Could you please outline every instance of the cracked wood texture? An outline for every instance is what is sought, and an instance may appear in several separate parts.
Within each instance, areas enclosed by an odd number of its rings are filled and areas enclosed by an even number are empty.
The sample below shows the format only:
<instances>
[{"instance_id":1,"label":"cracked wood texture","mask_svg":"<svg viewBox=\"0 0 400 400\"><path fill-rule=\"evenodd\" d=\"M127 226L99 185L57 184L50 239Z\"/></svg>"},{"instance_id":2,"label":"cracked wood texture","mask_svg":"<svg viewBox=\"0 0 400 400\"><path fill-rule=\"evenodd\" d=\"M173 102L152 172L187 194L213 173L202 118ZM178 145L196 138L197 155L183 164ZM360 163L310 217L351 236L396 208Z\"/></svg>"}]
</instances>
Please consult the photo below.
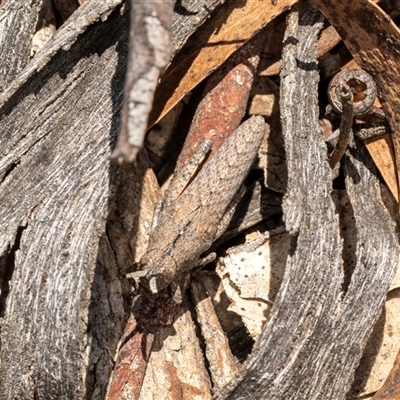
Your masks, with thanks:
<instances>
[{"instance_id":1,"label":"cracked wood texture","mask_svg":"<svg viewBox=\"0 0 400 400\"><path fill-rule=\"evenodd\" d=\"M128 298L131 288L120 276L135 258L134 248L147 240L143 232L150 224L157 195L144 189L143 181L151 179L145 156L139 154L138 163L114 169L109 160L112 146L120 129L120 118L128 50L128 2L121 0L90 0L82 4L22 71L23 65L15 68L13 76L17 76L0 95L0 199L2 206L0 212L0 300L1 334L0 399L103 399L114 364L114 357L129 313ZM22 18L38 19L31 1L29 13L22 15L19 8L11 7L6 17L13 21ZM2 46L11 54L16 51L14 30L9 30L7 35L1 36ZM140 197L151 209L151 214L139 215ZM27 41L26 48L30 47L31 35L17 38ZM30 56L25 50L20 57ZM186 19L197 18L192 14Z\"/></svg>"},{"instance_id":2,"label":"cracked wood texture","mask_svg":"<svg viewBox=\"0 0 400 400\"><path fill-rule=\"evenodd\" d=\"M2 279L1 306L1 366L0 373L1 399L62 399L103 398L113 363L113 355L122 332L125 316L123 291L112 249L104 233L110 198L110 178L113 172L109 162L110 148L119 130L120 111L125 77L127 46L128 15L117 3L94 0L84 4L20 76L19 80L3 93L0 108L1 124L0 129L1 175L0 244L1 264L6 266Z\"/></svg>"},{"instance_id":3,"label":"cracked wood texture","mask_svg":"<svg viewBox=\"0 0 400 400\"><path fill-rule=\"evenodd\" d=\"M38 18L38 14L43 0L22 1L16 0L6 0L0 10L0 92L4 90L7 86L27 64L29 60L32 39Z\"/></svg>"},{"instance_id":4,"label":"cracked wood texture","mask_svg":"<svg viewBox=\"0 0 400 400\"><path fill-rule=\"evenodd\" d=\"M354 372L373 326L379 315L398 260L398 244L390 218L379 197L377 180L371 163L360 143L349 153L346 165L346 184L352 203L359 238L355 255L357 262L348 287L344 287L344 275L341 268L341 243L331 195L331 174L318 125L317 102L318 71L316 61L317 36L322 26L321 16L310 3L302 1L288 18L282 62L280 106L288 170L288 192L283 204L286 227L292 236L292 247L287 259L285 275L269 319L247 365L244 375L233 382L219 395L218 399L333 399L344 399L351 385Z\"/></svg>"},{"instance_id":5,"label":"cracked wood texture","mask_svg":"<svg viewBox=\"0 0 400 400\"><path fill-rule=\"evenodd\" d=\"M224 2L224 0L176 0L174 6L174 12L172 20L172 37L171 56L175 55L182 47L193 32L208 19L212 11L218 6Z\"/></svg>"},{"instance_id":6,"label":"cracked wood texture","mask_svg":"<svg viewBox=\"0 0 400 400\"><path fill-rule=\"evenodd\" d=\"M26 67L16 67L17 76L0 95L0 277L1 289L0 302L1 332L0 399L104 399L114 360L129 313L129 286L121 276L136 257L135 244L146 241L143 231L151 224L151 213L138 217L139 199L152 207L158 199L156 194L143 188L143 180L151 179L145 155L139 153L137 163L120 167L111 166L109 156L119 130L128 46L128 2L121 0L90 0L77 9L55 35ZM315 52L317 35L322 23L319 17L306 2L301 4L300 24L293 12L286 37L282 77L282 111L289 175L288 194L285 198L286 223L292 234L292 250L288 258L285 278L268 322L243 376L230 385L220 396L229 398L282 399L342 399L351 384L353 372L383 301L397 261L398 247L389 218L380 201L373 169L359 144L353 148L346 158L347 187L352 203L359 239L356 255L357 265L350 284L343 293L343 274L340 267L341 250L333 205L330 196L330 172L317 121L317 78ZM15 38L10 32L3 40L14 46ZM184 1L175 3L192 10Z\"/></svg>"}]
</instances>

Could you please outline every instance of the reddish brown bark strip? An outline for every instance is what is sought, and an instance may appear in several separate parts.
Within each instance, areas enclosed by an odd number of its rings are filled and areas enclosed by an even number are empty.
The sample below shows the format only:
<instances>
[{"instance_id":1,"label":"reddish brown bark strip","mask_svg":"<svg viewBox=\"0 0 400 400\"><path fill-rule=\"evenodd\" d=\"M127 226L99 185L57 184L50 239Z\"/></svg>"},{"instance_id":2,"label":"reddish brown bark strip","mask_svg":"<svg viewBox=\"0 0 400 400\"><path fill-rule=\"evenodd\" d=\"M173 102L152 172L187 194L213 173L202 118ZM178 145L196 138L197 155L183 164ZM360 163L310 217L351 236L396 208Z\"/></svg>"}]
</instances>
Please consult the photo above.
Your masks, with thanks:
<instances>
[{"instance_id":1,"label":"reddish brown bark strip","mask_svg":"<svg viewBox=\"0 0 400 400\"><path fill-rule=\"evenodd\" d=\"M224 141L239 125L246 111L250 91L260 58L261 48L266 36L261 32L244 46L222 66L209 77L204 92L205 94L196 111L189 133L177 162L177 169L181 168L194 153L205 138L213 140L212 152L216 151Z\"/></svg>"},{"instance_id":2,"label":"reddish brown bark strip","mask_svg":"<svg viewBox=\"0 0 400 400\"><path fill-rule=\"evenodd\" d=\"M134 400L139 398L140 391L146 370L148 357L154 340L154 335L138 330L138 325L133 315L131 315L125 328L124 336L121 341L122 344L118 354L112 379L107 396L107 400Z\"/></svg>"}]
</instances>

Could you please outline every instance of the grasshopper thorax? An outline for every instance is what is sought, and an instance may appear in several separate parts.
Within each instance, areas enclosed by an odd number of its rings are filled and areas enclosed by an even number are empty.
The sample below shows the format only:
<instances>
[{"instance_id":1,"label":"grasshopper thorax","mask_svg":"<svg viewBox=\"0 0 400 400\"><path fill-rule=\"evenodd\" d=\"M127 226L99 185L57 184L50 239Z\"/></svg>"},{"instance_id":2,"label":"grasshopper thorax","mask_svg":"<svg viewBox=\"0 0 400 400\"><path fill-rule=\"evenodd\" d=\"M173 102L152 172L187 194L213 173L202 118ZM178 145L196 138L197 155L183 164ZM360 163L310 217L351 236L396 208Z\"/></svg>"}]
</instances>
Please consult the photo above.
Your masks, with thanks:
<instances>
[{"instance_id":1,"label":"grasshopper thorax","mask_svg":"<svg viewBox=\"0 0 400 400\"><path fill-rule=\"evenodd\" d=\"M148 288L151 292L155 294L164 289L172 283L176 276L177 266L174 258L170 255L159 249L152 249L142 256L140 263L141 268L146 274L141 279L141 283Z\"/></svg>"}]
</instances>

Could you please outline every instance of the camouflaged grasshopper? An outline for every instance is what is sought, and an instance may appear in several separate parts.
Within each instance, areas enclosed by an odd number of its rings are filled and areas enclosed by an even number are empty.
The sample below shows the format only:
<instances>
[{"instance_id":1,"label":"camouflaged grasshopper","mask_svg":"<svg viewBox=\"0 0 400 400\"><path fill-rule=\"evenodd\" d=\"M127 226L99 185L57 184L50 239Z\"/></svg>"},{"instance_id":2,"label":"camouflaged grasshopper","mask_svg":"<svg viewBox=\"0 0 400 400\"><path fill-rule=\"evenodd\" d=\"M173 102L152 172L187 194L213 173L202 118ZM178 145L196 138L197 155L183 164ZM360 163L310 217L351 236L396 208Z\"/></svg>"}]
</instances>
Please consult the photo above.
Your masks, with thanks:
<instances>
[{"instance_id":1,"label":"camouflaged grasshopper","mask_svg":"<svg viewBox=\"0 0 400 400\"><path fill-rule=\"evenodd\" d=\"M128 275L141 279L140 283L153 293L157 293L175 281L176 276L187 270L211 261L209 257L201 260L201 255L208 250L214 241L219 238L228 226L230 219L225 217L231 204L248 173L255 159L265 132L265 122L261 116L253 117L241 124L216 152L213 156L200 170L192 181L188 183L211 146L211 140L207 139L203 141L198 150L186 164L175 174L170 184L168 193L163 207L156 218L156 225L151 233L147 252L141 257L140 264L141 270Z\"/></svg>"}]
</instances>

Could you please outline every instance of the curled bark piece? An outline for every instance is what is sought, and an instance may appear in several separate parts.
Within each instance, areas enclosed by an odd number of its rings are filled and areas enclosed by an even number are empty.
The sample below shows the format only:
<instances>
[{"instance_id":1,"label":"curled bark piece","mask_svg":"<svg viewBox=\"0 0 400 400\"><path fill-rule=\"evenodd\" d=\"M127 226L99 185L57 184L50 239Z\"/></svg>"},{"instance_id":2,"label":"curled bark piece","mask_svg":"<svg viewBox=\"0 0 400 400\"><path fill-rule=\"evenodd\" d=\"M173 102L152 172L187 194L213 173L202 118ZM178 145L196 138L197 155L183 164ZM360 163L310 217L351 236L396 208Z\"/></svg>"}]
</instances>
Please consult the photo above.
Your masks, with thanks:
<instances>
[{"instance_id":1,"label":"curled bark piece","mask_svg":"<svg viewBox=\"0 0 400 400\"><path fill-rule=\"evenodd\" d=\"M387 151L386 163L391 162L395 163L397 171L393 171L397 176L390 175L389 171L384 171L383 175L394 196L398 199L398 176L400 169L400 121L398 117L400 108L398 69L400 62L400 53L397 48L400 40L400 30L383 10L371 0L354 0L350 2L318 0L313 1L341 36L346 46L359 66L371 75L377 85L379 97L382 101L382 107L391 129L395 155L395 160L391 161L390 150ZM376 164L380 170L384 169L384 165Z\"/></svg>"},{"instance_id":2,"label":"curled bark piece","mask_svg":"<svg viewBox=\"0 0 400 400\"><path fill-rule=\"evenodd\" d=\"M328 88L328 96L330 104L337 113L343 113L343 89L342 85L344 84L348 86L354 96L353 113L355 117L361 117L369 113L374 104L377 93L376 86L371 76L363 70L357 69L351 70L344 70L335 75L331 81Z\"/></svg>"}]
</instances>

